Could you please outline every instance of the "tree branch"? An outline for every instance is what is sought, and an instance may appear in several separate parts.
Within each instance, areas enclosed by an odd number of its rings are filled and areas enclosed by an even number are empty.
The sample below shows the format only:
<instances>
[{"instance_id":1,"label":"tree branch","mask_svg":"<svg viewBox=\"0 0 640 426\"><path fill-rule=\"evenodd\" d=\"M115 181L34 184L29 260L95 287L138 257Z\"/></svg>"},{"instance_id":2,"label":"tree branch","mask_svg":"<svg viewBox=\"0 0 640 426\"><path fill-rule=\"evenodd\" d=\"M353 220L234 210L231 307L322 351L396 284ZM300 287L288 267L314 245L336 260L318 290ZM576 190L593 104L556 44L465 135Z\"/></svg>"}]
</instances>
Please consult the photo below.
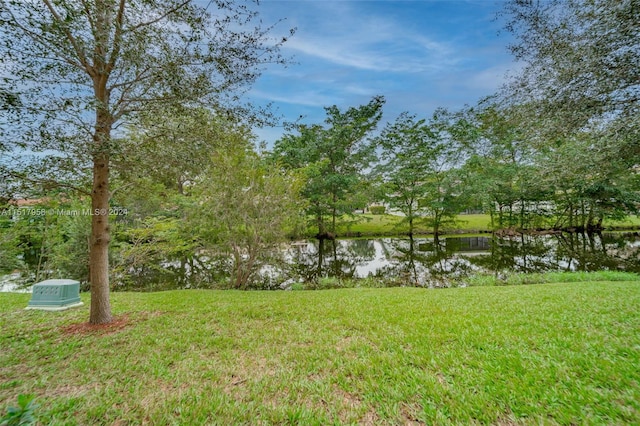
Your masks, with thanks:
<instances>
[{"instance_id":1,"label":"tree branch","mask_svg":"<svg viewBox=\"0 0 640 426\"><path fill-rule=\"evenodd\" d=\"M89 2L86 0L81 0L83 5L84 11L90 24L92 33L95 33L96 25L95 21L91 18L92 14L90 8Z\"/></svg>"},{"instance_id":2,"label":"tree branch","mask_svg":"<svg viewBox=\"0 0 640 426\"><path fill-rule=\"evenodd\" d=\"M113 48L107 63L107 73L111 72L115 66L116 61L119 56L121 46L123 30L123 23L125 4L125 0L120 0L117 16L116 15L115 30L113 44Z\"/></svg>"},{"instance_id":3,"label":"tree branch","mask_svg":"<svg viewBox=\"0 0 640 426\"><path fill-rule=\"evenodd\" d=\"M53 44L53 42L40 34L35 32L21 24L15 16L10 10L9 12L13 20L13 24L22 31L29 36L31 40L45 48L49 49L51 44ZM75 62L70 58L66 56L62 56L59 51L55 51L54 54L59 57L59 59L64 61L82 71L86 71L85 67L80 63Z\"/></svg>"},{"instance_id":4,"label":"tree branch","mask_svg":"<svg viewBox=\"0 0 640 426\"><path fill-rule=\"evenodd\" d=\"M91 192L70 184L62 183L53 179L37 179L29 178L26 174L18 173L19 172L9 170L7 173L10 176L17 179L26 181L33 184L37 184L41 185L46 184L50 185L54 187L71 189L87 196L91 196Z\"/></svg>"},{"instance_id":5,"label":"tree branch","mask_svg":"<svg viewBox=\"0 0 640 426\"><path fill-rule=\"evenodd\" d=\"M127 30L123 30L123 33L133 32L140 28L151 25L155 23L160 22L168 16L176 12L184 7L189 4L192 0L187 0L163 14L162 14L157 18L147 22L143 22L126 29Z\"/></svg>"},{"instance_id":6,"label":"tree branch","mask_svg":"<svg viewBox=\"0 0 640 426\"><path fill-rule=\"evenodd\" d=\"M50 11L52 15L57 22L63 29L67 39L73 47L80 62L83 66L86 72L92 77L94 76L95 72L94 68L89 64L86 57L77 40L69 30L63 23L62 19L49 0L42 0Z\"/></svg>"}]
</instances>

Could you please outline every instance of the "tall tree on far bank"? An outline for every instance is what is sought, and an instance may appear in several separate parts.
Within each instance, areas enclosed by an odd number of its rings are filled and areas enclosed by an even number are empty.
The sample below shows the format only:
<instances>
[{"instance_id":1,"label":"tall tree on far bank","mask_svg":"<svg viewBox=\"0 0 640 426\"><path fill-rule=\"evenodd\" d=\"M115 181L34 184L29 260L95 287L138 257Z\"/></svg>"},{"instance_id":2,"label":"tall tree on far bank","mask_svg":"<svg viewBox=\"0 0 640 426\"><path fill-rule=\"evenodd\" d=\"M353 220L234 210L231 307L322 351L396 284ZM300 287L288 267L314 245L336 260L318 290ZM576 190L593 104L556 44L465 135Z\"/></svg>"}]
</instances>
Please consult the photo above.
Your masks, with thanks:
<instances>
[{"instance_id":1,"label":"tall tree on far bank","mask_svg":"<svg viewBox=\"0 0 640 426\"><path fill-rule=\"evenodd\" d=\"M253 24L256 14L242 2L215 0L213 15L194 2L185 0L45 0L39 2L0 0L0 54L4 59L8 78L13 86L18 87L23 107L22 115L31 119L20 123L11 123L20 135L15 144L43 154L48 165L62 165L66 174L84 170L91 179L90 190L92 221L90 253L91 308L89 321L94 324L111 322L112 318L109 295L108 250L110 237L109 212L111 159L120 142L112 137L114 130L131 116L152 106L168 103L202 102L216 106L236 100L238 90L255 80L263 63L283 62L278 52L280 43L271 43L269 30ZM41 176L22 176L27 179L36 179Z\"/></svg>"},{"instance_id":2,"label":"tall tree on far bank","mask_svg":"<svg viewBox=\"0 0 640 426\"><path fill-rule=\"evenodd\" d=\"M437 150L429 144L433 138L433 133L423 118L419 120L405 111L393 123L389 123L375 140L380 150L379 164L374 168L374 173L380 181L381 197L388 203L391 208L397 209L404 214L403 220L409 224L409 235L413 235L415 222L425 214L423 201L428 191L425 173L430 168Z\"/></svg>"},{"instance_id":3,"label":"tall tree on far bank","mask_svg":"<svg viewBox=\"0 0 640 426\"><path fill-rule=\"evenodd\" d=\"M437 237L445 224L454 222L456 215L465 209L468 204L467 195L467 180L462 167L465 160L465 154L461 143L457 138L455 133L457 124L457 120L454 113L442 108L438 108L427 123L430 130L431 135L426 146L429 160L423 172L426 191L420 205L427 211L426 223L432 227L434 235Z\"/></svg>"},{"instance_id":4,"label":"tall tree on far bank","mask_svg":"<svg viewBox=\"0 0 640 426\"><path fill-rule=\"evenodd\" d=\"M416 118L408 113L402 113L393 123L389 123L375 140L380 150L380 160L374 171L381 183L382 197L391 207L400 211L404 214L403 220L409 224L409 235L413 234L415 223L419 220L431 226L436 237L441 231L442 226L451 221L467 204L465 171L461 166L466 158L457 134L457 117L448 111L439 107L429 120Z\"/></svg>"},{"instance_id":5,"label":"tall tree on far bank","mask_svg":"<svg viewBox=\"0 0 640 426\"><path fill-rule=\"evenodd\" d=\"M318 229L318 237L322 239L335 234L337 219L340 215L351 212L356 208L361 207L361 197L351 198L358 191L362 178L363 170L367 168L372 159L373 148L368 139L382 117L383 96L376 96L369 103L342 111L336 106L325 108L327 115L324 125L301 125L297 127L298 134L287 134L274 145L274 158L287 169L304 169L306 176L306 184L302 191L303 196L310 202L307 212L312 218Z\"/></svg>"},{"instance_id":6,"label":"tall tree on far bank","mask_svg":"<svg viewBox=\"0 0 640 426\"><path fill-rule=\"evenodd\" d=\"M465 167L471 175L472 191L485 212L490 214L493 228L515 227L524 229L535 225L534 218L530 213L537 212L543 217L543 211L540 207L545 201L549 201L552 197L544 183L543 177L538 174L536 151L521 128L525 122L532 122L531 118L526 116L528 109L516 107L501 109L492 102L478 104L478 108L467 110L463 114L467 129L461 137L470 150L471 155Z\"/></svg>"}]
</instances>

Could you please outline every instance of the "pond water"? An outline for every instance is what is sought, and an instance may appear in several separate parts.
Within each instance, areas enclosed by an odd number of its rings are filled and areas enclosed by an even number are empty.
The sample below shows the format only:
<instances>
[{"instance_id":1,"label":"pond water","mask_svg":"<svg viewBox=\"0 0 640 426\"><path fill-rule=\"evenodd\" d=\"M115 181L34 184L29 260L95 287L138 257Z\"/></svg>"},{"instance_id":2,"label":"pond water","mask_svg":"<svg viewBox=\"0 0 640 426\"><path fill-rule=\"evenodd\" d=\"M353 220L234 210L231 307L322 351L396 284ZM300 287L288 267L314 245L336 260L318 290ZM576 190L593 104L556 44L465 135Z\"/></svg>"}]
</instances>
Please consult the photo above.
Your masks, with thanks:
<instances>
[{"instance_id":1,"label":"pond water","mask_svg":"<svg viewBox=\"0 0 640 426\"><path fill-rule=\"evenodd\" d=\"M563 233L537 236L523 235L511 237L484 236L433 238L407 238L359 239L328 241L306 241L292 245L288 253L289 262L295 265L302 280L323 276L364 278L369 276L401 280L408 284L437 286L452 279L460 280L470 273L479 272L491 273L510 272L584 271L613 270L640 273L640 233L573 234Z\"/></svg>"},{"instance_id":2,"label":"pond water","mask_svg":"<svg viewBox=\"0 0 640 426\"><path fill-rule=\"evenodd\" d=\"M398 238L319 240L298 241L287 245L283 250L284 264L265 266L256 287L272 289L287 288L297 282L312 282L321 277L354 278L378 277L391 285L448 286L452 281L462 285L466 276L475 273L488 273L497 274L513 272L584 271L613 270L640 273L640 232L624 233L583 234L565 233L551 235L500 237L492 235L432 238ZM204 255L194 253L190 259L166 259L140 270L131 271L125 276L129 283L119 289L151 291L181 288L215 288L225 281L228 259L215 261ZM0 291L16 291L21 280L19 275L0 277ZM117 283L122 277L115 276L111 282Z\"/></svg>"},{"instance_id":3,"label":"pond water","mask_svg":"<svg viewBox=\"0 0 640 426\"><path fill-rule=\"evenodd\" d=\"M15 292L26 293L31 291L31 287L26 287L22 286L22 276L18 273L13 273L6 275L0 275L0 292Z\"/></svg>"}]
</instances>

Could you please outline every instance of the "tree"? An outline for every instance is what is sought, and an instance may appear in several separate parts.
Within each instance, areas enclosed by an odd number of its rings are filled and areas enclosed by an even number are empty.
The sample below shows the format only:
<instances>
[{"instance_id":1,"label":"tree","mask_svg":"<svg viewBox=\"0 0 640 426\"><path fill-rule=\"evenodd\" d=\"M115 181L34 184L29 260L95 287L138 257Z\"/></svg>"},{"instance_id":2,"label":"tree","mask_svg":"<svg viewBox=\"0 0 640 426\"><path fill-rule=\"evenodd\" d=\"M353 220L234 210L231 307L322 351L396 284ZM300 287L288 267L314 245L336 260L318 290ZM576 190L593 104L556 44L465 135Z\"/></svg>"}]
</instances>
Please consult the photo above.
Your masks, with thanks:
<instances>
[{"instance_id":1,"label":"tree","mask_svg":"<svg viewBox=\"0 0 640 426\"><path fill-rule=\"evenodd\" d=\"M149 180L156 184L162 184L166 189L184 195L200 174L209 167L211 160L211 153L217 150L225 150L235 147L242 150L249 147L252 136L248 128L227 118L221 113L209 109L169 105L165 105L158 108L153 108L143 112L137 118L137 122L130 125L126 136L128 141L114 157L114 164L118 179L129 184L143 180Z\"/></svg>"},{"instance_id":2,"label":"tree","mask_svg":"<svg viewBox=\"0 0 640 426\"><path fill-rule=\"evenodd\" d=\"M552 146L545 147L538 155L538 167L537 180L549 190L549 199L554 201L556 222L555 226L589 232L602 230L602 223L605 218L620 219L630 213L637 213L640 196L637 174L631 173L619 162L608 161L605 153L597 149L598 142L591 133L577 133L574 137L558 141Z\"/></svg>"},{"instance_id":3,"label":"tree","mask_svg":"<svg viewBox=\"0 0 640 426\"><path fill-rule=\"evenodd\" d=\"M380 163L375 169L375 173L382 182L382 198L404 214L404 221L409 222L409 235L413 235L414 223L419 218L430 224L436 237L440 232L441 226L448 220L452 220L464 205L464 180L460 166L464 158L464 153L459 143L454 137L453 127L455 122L452 114L443 109L438 109L429 121L423 119L417 120L415 116L405 112L398 117L395 122L388 124L376 140L377 144L380 148Z\"/></svg>"},{"instance_id":4,"label":"tree","mask_svg":"<svg viewBox=\"0 0 640 426\"><path fill-rule=\"evenodd\" d=\"M381 180L381 197L393 208L397 209L404 214L403 220L409 223L409 236L413 235L415 221L425 214L423 201L428 191L428 183L425 177L425 171L429 169L432 161L437 153L430 144L434 135L424 119L418 120L414 116L404 111L393 123L389 123L375 140L380 150L379 159L380 163L375 167L374 174Z\"/></svg>"},{"instance_id":5,"label":"tree","mask_svg":"<svg viewBox=\"0 0 640 426\"><path fill-rule=\"evenodd\" d=\"M640 155L640 88L637 71L640 66L640 8L637 0L562 0L540 1L511 0L505 7L506 27L518 39L511 49L516 58L524 63L524 68L502 92L507 102L527 109L532 119L521 121L521 127L527 134L527 138L540 152L541 182L547 182L554 191L556 203L564 226L580 229L598 229L604 217L637 212L638 191L631 184L637 174Z\"/></svg>"},{"instance_id":6,"label":"tree","mask_svg":"<svg viewBox=\"0 0 640 426\"><path fill-rule=\"evenodd\" d=\"M59 164L67 172L89 169L92 222L90 254L91 300L90 323L106 323L112 320L109 297L108 252L110 233L108 216L110 193L110 169L112 156L121 141L112 138L113 131L130 117L152 106L200 101L219 106L233 102L239 89L254 81L259 74L261 63L283 62L277 51L281 43L271 44L270 28L252 27L256 14L244 4L221 0L212 1L218 7L215 16L193 2L185 0L46 0L40 2L25 2L17 0L1 0L0 5L0 21L3 31L0 41L0 49L13 85L19 88L22 106L32 119L23 126L21 143L33 152L41 152L48 158L47 164Z\"/></svg>"},{"instance_id":7,"label":"tree","mask_svg":"<svg viewBox=\"0 0 640 426\"><path fill-rule=\"evenodd\" d=\"M518 106L511 106L507 108L501 108L489 99L482 103L477 108L464 111L462 120L466 122L466 131L460 135L472 154L465 167L473 177L472 182L473 190L483 207L491 216L493 225L501 228L515 226L526 228L533 223L530 220L531 212L542 213L540 206L542 202L549 201L552 197L543 177L539 174L537 151L521 128L533 120L526 115L528 109Z\"/></svg>"},{"instance_id":8,"label":"tree","mask_svg":"<svg viewBox=\"0 0 640 426\"><path fill-rule=\"evenodd\" d=\"M247 289L265 263L265 261L276 257L276 247L287 239L287 234L297 230L297 224L304 206L299 194L300 180L294 175L266 165L264 161L252 149L213 153L210 166L194 189L194 197L197 202L193 205L187 221L198 235L204 246L214 253L231 257L231 287L241 289Z\"/></svg>"},{"instance_id":9,"label":"tree","mask_svg":"<svg viewBox=\"0 0 640 426\"><path fill-rule=\"evenodd\" d=\"M287 134L274 145L274 157L287 169L304 169L307 179L302 195L310 202L306 213L311 217L318 229L318 237L322 239L335 235L337 219L341 214L350 214L356 208L361 207L361 197L351 198L353 194L358 192L362 178L362 171L368 167L373 155L372 145L368 143L368 137L382 117L383 96L376 96L367 104L341 111L336 105L325 108L327 115L324 125L300 125L296 127L298 134Z\"/></svg>"},{"instance_id":10,"label":"tree","mask_svg":"<svg viewBox=\"0 0 640 426\"><path fill-rule=\"evenodd\" d=\"M637 70L640 66L640 8L637 0L512 0L507 3L504 11L507 21L506 28L517 37L511 49L516 58L524 63L524 70L509 83L504 92L510 102L531 107L531 116L540 118L532 132L537 136L539 143L549 142L559 137L565 137L588 128L604 135L599 142L601 150L607 150L609 160L620 162L623 158L628 168L637 165L640 154L640 124L637 119L640 109L640 89Z\"/></svg>"},{"instance_id":11,"label":"tree","mask_svg":"<svg viewBox=\"0 0 640 426\"><path fill-rule=\"evenodd\" d=\"M423 197L419 202L420 207L424 208L427 213L426 222L432 226L433 232L437 239L443 225L454 220L457 214L464 209L467 204L466 187L466 180L461 167L465 159L461 143L456 139L454 130L456 122L453 113L441 108L436 110L427 125L430 130L430 136L424 149L428 160L424 165L421 177L425 183Z\"/></svg>"},{"instance_id":12,"label":"tree","mask_svg":"<svg viewBox=\"0 0 640 426\"><path fill-rule=\"evenodd\" d=\"M22 262L19 258L20 252L19 243L20 245L19 234L15 228L15 226L10 219L8 215L0 215L0 273L4 274L9 273L22 266ZM2 206L2 210L6 207ZM5 208L5 212L9 211Z\"/></svg>"}]
</instances>

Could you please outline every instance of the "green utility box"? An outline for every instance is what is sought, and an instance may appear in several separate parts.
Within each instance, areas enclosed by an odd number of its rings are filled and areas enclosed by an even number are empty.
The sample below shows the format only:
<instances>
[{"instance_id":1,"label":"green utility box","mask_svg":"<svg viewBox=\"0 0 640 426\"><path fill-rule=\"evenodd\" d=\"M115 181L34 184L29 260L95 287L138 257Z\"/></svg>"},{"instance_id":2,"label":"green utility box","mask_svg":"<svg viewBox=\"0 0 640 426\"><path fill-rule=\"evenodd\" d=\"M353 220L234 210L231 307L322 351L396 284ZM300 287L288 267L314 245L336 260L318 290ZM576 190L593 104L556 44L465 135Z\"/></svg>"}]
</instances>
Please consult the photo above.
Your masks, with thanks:
<instances>
[{"instance_id":1,"label":"green utility box","mask_svg":"<svg viewBox=\"0 0 640 426\"><path fill-rule=\"evenodd\" d=\"M32 297L26 309L35 309L56 311L63 310L82 305L79 295L79 282L74 280L66 279L52 279L43 281L34 285L32 292Z\"/></svg>"}]
</instances>

